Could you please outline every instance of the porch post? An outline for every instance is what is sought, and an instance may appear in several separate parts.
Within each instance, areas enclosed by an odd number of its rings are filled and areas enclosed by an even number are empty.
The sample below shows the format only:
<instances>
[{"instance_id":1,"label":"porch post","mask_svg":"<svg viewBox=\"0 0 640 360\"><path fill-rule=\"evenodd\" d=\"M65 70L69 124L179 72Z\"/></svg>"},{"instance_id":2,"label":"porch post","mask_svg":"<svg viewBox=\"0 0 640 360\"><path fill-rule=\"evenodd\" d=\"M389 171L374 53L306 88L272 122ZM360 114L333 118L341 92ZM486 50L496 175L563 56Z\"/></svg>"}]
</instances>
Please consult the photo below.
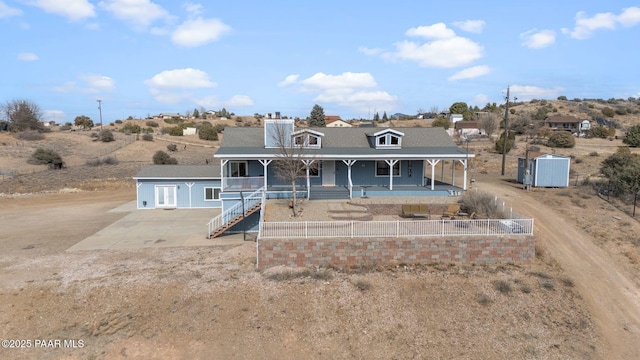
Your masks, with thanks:
<instances>
[{"instance_id":1,"label":"porch post","mask_svg":"<svg viewBox=\"0 0 640 360\"><path fill-rule=\"evenodd\" d=\"M464 167L463 180L463 190L467 191L467 159L463 160L460 161L462 162Z\"/></svg>"},{"instance_id":2,"label":"porch post","mask_svg":"<svg viewBox=\"0 0 640 360\"><path fill-rule=\"evenodd\" d=\"M389 189L392 190L393 190L393 169L394 165L399 161L397 160L386 160L384 161L388 164L390 173L389 185Z\"/></svg>"},{"instance_id":3,"label":"porch post","mask_svg":"<svg viewBox=\"0 0 640 360\"><path fill-rule=\"evenodd\" d=\"M305 165L306 175L307 196L307 199L311 198L310 197L310 173L309 171L310 165L314 163L316 161L314 160L302 160L303 164Z\"/></svg>"},{"instance_id":4,"label":"porch post","mask_svg":"<svg viewBox=\"0 0 640 360\"><path fill-rule=\"evenodd\" d=\"M351 200L352 194L352 173L351 171L353 166L357 160L342 160L348 167L348 180L349 194Z\"/></svg>"},{"instance_id":5,"label":"porch post","mask_svg":"<svg viewBox=\"0 0 640 360\"><path fill-rule=\"evenodd\" d=\"M436 164L440 162L442 160L427 160L431 166L431 190L433 190L435 189L434 185L435 177L435 168ZM443 165L444 167L444 164Z\"/></svg>"},{"instance_id":6,"label":"porch post","mask_svg":"<svg viewBox=\"0 0 640 360\"><path fill-rule=\"evenodd\" d=\"M225 190L225 174L224 170L226 163L227 165L228 160L226 160L222 159L220 163L221 169L221 184L222 192L226 191Z\"/></svg>"},{"instance_id":7,"label":"porch post","mask_svg":"<svg viewBox=\"0 0 640 360\"><path fill-rule=\"evenodd\" d=\"M441 170L441 182L444 182L444 169L445 161L442 161Z\"/></svg>"},{"instance_id":8,"label":"porch post","mask_svg":"<svg viewBox=\"0 0 640 360\"><path fill-rule=\"evenodd\" d=\"M264 173L264 178L263 180L265 192L267 189L268 181L267 176L268 166L272 161L273 160L262 159L258 161L263 165Z\"/></svg>"},{"instance_id":9,"label":"porch post","mask_svg":"<svg viewBox=\"0 0 640 360\"><path fill-rule=\"evenodd\" d=\"M452 177L451 175L452 181L452 185L456 186L455 185L455 167L456 161L454 160L452 160L451 171Z\"/></svg>"}]
</instances>

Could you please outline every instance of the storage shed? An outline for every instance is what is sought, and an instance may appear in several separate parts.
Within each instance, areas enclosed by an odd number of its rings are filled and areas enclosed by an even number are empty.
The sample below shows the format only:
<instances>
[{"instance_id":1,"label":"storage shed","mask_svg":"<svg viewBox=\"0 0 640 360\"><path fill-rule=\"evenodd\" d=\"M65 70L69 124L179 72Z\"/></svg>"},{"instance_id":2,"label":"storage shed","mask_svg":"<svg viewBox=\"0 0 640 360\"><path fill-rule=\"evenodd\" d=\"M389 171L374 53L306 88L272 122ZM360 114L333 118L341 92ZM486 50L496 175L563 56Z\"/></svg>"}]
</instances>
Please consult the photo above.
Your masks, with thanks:
<instances>
[{"instance_id":1,"label":"storage shed","mask_svg":"<svg viewBox=\"0 0 640 360\"><path fill-rule=\"evenodd\" d=\"M518 159L518 174L517 181L524 184L526 179L526 170L529 169L531 185L535 187L569 187L570 157L553 154L545 154L540 156L530 157L528 161L528 167L526 157L520 156Z\"/></svg>"},{"instance_id":2,"label":"storage shed","mask_svg":"<svg viewBox=\"0 0 640 360\"><path fill-rule=\"evenodd\" d=\"M210 165L145 165L134 178L136 180L137 204L137 209L151 209L162 208L166 209L179 208L222 208L222 202L220 198L221 187L220 164Z\"/></svg>"}]
</instances>

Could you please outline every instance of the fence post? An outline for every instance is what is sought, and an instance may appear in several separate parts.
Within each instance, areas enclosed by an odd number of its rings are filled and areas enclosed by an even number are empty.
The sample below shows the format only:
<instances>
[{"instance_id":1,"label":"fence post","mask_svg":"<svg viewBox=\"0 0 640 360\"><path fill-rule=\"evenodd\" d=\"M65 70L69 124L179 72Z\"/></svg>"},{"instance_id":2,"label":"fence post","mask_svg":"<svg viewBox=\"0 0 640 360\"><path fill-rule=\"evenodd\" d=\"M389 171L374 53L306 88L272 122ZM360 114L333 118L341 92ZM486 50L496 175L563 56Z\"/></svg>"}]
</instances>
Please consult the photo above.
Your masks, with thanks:
<instances>
[{"instance_id":1,"label":"fence post","mask_svg":"<svg viewBox=\"0 0 640 360\"><path fill-rule=\"evenodd\" d=\"M354 236L354 223L353 219L350 223L350 232L351 236L349 237L353 238Z\"/></svg>"},{"instance_id":2,"label":"fence post","mask_svg":"<svg viewBox=\"0 0 640 360\"><path fill-rule=\"evenodd\" d=\"M486 235L489 235L489 229L490 223L490 219L487 219L487 223L486 230L487 228L486 233Z\"/></svg>"},{"instance_id":3,"label":"fence post","mask_svg":"<svg viewBox=\"0 0 640 360\"><path fill-rule=\"evenodd\" d=\"M308 221L305 221L305 239L308 239Z\"/></svg>"}]
</instances>

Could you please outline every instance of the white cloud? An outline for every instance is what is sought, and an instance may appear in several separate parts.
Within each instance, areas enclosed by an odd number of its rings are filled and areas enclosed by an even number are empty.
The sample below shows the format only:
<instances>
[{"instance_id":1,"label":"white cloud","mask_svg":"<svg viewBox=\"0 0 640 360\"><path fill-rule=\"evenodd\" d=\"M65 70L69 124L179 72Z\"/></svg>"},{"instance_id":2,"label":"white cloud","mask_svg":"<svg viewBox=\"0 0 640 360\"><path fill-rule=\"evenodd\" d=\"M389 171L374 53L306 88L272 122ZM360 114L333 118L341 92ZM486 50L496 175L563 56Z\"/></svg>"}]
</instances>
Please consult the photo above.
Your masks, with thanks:
<instances>
[{"instance_id":1,"label":"white cloud","mask_svg":"<svg viewBox=\"0 0 640 360\"><path fill-rule=\"evenodd\" d=\"M146 28L152 23L158 20L170 20L171 18L170 14L161 6L147 0L105 0L98 3L100 7L111 13L117 18L126 22L137 28Z\"/></svg>"},{"instance_id":2,"label":"white cloud","mask_svg":"<svg viewBox=\"0 0 640 360\"><path fill-rule=\"evenodd\" d=\"M115 84L114 80L107 76L91 74L80 77L86 83L86 87L84 88L84 92L93 93L99 93L107 91L113 91L115 88Z\"/></svg>"},{"instance_id":3,"label":"white cloud","mask_svg":"<svg viewBox=\"0 0 640 360\"><path fill-rule=\"evenodd\" d=\"M68 93L79 91L78 90L77 86L75 81L70 81L58 86L56 86L52 89L57 92Z\"/></svg>"},{"instance_id":4,"label":"white cloud","mask_svg":"<svg viewBox=\"0 0 640 360\"><path fill-rule=\"evenodd\" d=\"M382 53L383 50L379 48L369 48L364 46L360 46L358 49L358 51L366 55L376 55Z\"/></svg>"},{"instance_id":5,"label":"white cloud","mask_svg":"<svg viewBox=\"0 0 640 360\"><path fill-rule=\"evenodd\" d=\"M481 106L483 106L490 102L489 97L485 94L478 94L474 96L474 104L480 107Z\"/></svg>"},{"instance_id":6,"label":"white cloud","mask_svg":"<svg viewBox=\"0 0 640 360\"><path fill-rule=\"evenodd\" d=\"M622 13L618 16L617 20L625 27L631 27L640 24L640 7L631 7L629 8L625 8Z\"/></svg>"},{"instance_id":7,"label":"white cloud","mask_svg":"<svg viewBox=\"0 0 640 360\"><path fill-rule=\"evenodd\" d=\"M17 56L18 59L24 61L30 62L32 61L36 61L39 59L37 55L33 53L19 53Z\"/></svg>"},{"instance_id":8,"label":"white cloud","mask_svg":"<svg viewBox=\"0 0 640 360\"><path fill-rule=\"evenodd\" d=\"M455 32L447 27L445 23L437 23L432 25L426 26L421 26L410 29L406 31L406 36L413 36L422 37L430 39L448 39L452 38L456 36Z\"/></svg>"},{"instance_id":9,"label":"white cloud","mask_svg":"<svg viewBox=\"0 0 640 360\"><path fill-rule=\"evenodd\" d=\"M66 115L64 111L60 110L44 110L43 113L43 120L46 121L53 121L59 124L63 124L66 118Z\"/></svg>"},{"instance_id":10,"label":"white cloud","mask_svg":"<svg viewBox=\"0 0 640 360\"><path fill-rule=\"evenodd\" d=\"M209 75L205 72L197 69L189 68L182 69L167 70L155 75L150 79L146 80L145 84L153 88L162 89L175 89L198 88L207 88L214 87L217 85L209 79Z\"/></svg>"},{"instance_id":11,"label":"white cloud","mask_svg":"<svg viewBox=\"0 0 640 360\"><path fill-rule=\"evenodd\" d=\"M640 24L640 7L631 7L629 8L625 8L618 16L610 12L596 14L592 17L587 17L586 13L582 11L576 14L576 23L573 30L567 29L561 29L564 33L569 35L573 38L582 40L590 38L595 31L602 29L614 30L618 24L627 27L631 27Z\"/></svg>"},{"instance_id":12,"label":"white cloud","mask_svg":"<svg viewBox=\"0 0 640 360\"><path fill-rule=\"evenodd\" d=\"M464 69L449 77L448 80L452 81L455 80L469 79L478 77L486 75L490 73L491 71L490 67L486 65L480 65Z\"/></svg>"},{"instance_id":13,"label":"white cloud","mask_svg":"<svg viewBox=\"0 0 640 360\"><path fill-rule=\"evenodd\" d=\"M73 21L76 21L95 16L94 6L86 0L36 0L29 3L49 13L63 16Z\"/></svg>"},{"instance_id":14,"label":"white cloud","mask_svg":"<svg viewBox=\"0 0 640 360\"><path fill-rule=\"evenodd\" d=\"M192 3L188 2L184 4L183 5L183 6L187 12L193 16L201 15L202 11L202 5L200 4Z\"/></svg>"},{"instance_id":15,"label":"white cloud","mask_svg":"<svg viewBox=\"0 0 640 360\"><path fill-rule=\"evenodd\" d=\"M14 16L18 16L22 15L22 10L15 8L13 8L7 5L2 1L0 1L0 19L2 18L6 18Z\"/></svg>"},{"instance_id":16,"label":"white cloud","mask_svg":"<svg viewBox=\"0 0 640 360\"><path fill-rule=\"evenodd\" d=\"M230 107L244 107L253 106L254 104L253 100L248 96L244 95L234 95L234 96L229 99L230 100L225 101L225 106Z\"/></svg>"},{"instance_id":17,"label":"white cloud","mask_svg":"<svg viewBox=\"0 0 640 360\"><path fill-rule=\"evenodd\" d=\"M543 30L533 29L519 35L522 40L522 45L534 49L538 49L546 47L551 45L555 43L556 36L554 30Z\"/></svg>"},{"instance_id":18,"label":"white cloud","mask_svg":"<svg viewBox=\"0 0 640 360\"><path fill-rule=\"evenodd\" d=\"M291 74L293 75L288 75L284 80L278 83L278 86L283 87L290 85L295 83L299 77L299 74Z\"/></svg>"},{"instance_id":19,"label":"white cloud","mask_svg":"<svg viewBox=\"0 0 640 360\"><path fill-rule=\"evenodd\" d=\"M433 67L450 68L468 65L474 61L480 59L483 54L483 50L481 46L474 42L466 38L460 37L454 37L449 39L439 40L422 44L409 41L403 41L396 43L396 52L388 55L387 57L413 61L417 62L419 66L426 67Z\"/></svg>"},{"instance_id":20,"label":"white cloud","mask_svg":"<svg viewBox=\"0 0 640 360\"><path fill-rule=\"evenodd\" d=\"M511 85L510 90L511 96L517 97L518 100L523 101L529 101L533 99L554 99L558 96L562 94L565 89L561 87L549 88L543 88L534 86L524 85Z\"/></svg>"},{"instance_id":21,"label":"white cloud","mask_svg":"<svg viewBox=\"0 0 640 360\"><path fill-rule=\"evenodd\" d=\"M297 82L299 86L298 90L302 92L319 94L314 98L314 102L334 104L356 110L360 112L365 112L372 108L391 110L395 105L397 101L397 97L381 90L376 89L377 84L373 76L368 73L358 73L346 72L338 75L333 75L321 73L317 73L306 79Z\"/></svg>"},{"instance_id":22,"label":"white cloud","mask_svg":"<svg viewBox=\"0 0 640 360\"><path fill-rule=\"evenodd\" d=\"M485 25L485 21L481 20L465 20L467 21L462 21L454 22L453 25L459 28L464 31L472 33L482 33L483 30Z\"/></svg>"},{"instance_id":23,"label":"white cloud","mask_svg":"<svg viewBox=\"0 0 640 360\"><path fill-rule=\"evenodd\" d=\"M187 20L176 28L171 37L173 42L178 45L188 47L194 47L203 45L209 42L216 41L224 34L230 31L231 27L225 24L221 21L217 19L206 19L199 18L191 20Z\"/></svg>"}]
</instances>

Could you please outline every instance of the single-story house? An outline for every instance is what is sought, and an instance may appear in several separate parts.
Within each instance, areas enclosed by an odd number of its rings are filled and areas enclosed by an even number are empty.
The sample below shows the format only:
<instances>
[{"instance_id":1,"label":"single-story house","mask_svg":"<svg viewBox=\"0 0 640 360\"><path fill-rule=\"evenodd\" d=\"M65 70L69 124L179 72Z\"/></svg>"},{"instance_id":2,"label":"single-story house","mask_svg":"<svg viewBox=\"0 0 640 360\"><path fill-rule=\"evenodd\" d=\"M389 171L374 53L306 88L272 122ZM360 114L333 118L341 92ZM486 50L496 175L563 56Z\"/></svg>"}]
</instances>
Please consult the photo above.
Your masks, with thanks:
<instances>
[{"instance_id":1,"label":"single-story house","mask_svg":"<svg viewBox=\"0 0 640 360\"><path fill-rule=\"evenodd\" d=\"M518 170L517 181L526 185L530 185L536 187L569 187L570 165L570 157L553 154L549 154L529 153L528 155L518 157Z\"/></svg>"},{"instance_id":2,"label":"single-story house","mask_svg":"<svg viewBox=\"0 0 640 360\"><path fill-rule=\"evenodd\" d=\"M349 123L342 120L338 117L334 118L327 118L326 116L325 121L326 127L351 127L353 126Z\"/></svg>"},{"instance_id":3,"label":"single-story house","mask_svg":"<svg viewBox=\"0 0 640 360\"><path fill-rule=\"evenodd\" d=\"M546 117L543 121L543 126L552 129L552 130L569 131L573 133L576 133L580 131L582 120L579 119L572 116L564 115L554 115Z\"/></svg>"},{"instance_id":4,"label":"single-story house","mask_svg":"<svg viewBox=\"0 0 640 360\"><path fill-rule=\"evenodd\" d=\"M197 133L197 129L194 127L188 127L183 129L183 134L184 136L191 135L195 135Z\"/></svg>"},{"instance_id":5,"label":"single-story house","mask_svg":"<svg viewBox=\"0 0 640 360\"><path fill-rule=\"evenodd\" d=\"M474 121L458 121L454 123L454 129L456 134L460 136L475 136L482 135L485 133L479 126L478 122Z\"/></svg>"},{"instance_id":6,"label":"single-story house","mask_svg":"<svg viewBox=\"0 0 640 360\"><path fill-rule=\"evenodd\" d=\"M143 167L134 178L136 182L137 204L137 209L151 209L162 208L166 209L177 208L222 208L222 202L220 198L221 188L220 165L148 165Z\"/></svg>"}]
</instances>

